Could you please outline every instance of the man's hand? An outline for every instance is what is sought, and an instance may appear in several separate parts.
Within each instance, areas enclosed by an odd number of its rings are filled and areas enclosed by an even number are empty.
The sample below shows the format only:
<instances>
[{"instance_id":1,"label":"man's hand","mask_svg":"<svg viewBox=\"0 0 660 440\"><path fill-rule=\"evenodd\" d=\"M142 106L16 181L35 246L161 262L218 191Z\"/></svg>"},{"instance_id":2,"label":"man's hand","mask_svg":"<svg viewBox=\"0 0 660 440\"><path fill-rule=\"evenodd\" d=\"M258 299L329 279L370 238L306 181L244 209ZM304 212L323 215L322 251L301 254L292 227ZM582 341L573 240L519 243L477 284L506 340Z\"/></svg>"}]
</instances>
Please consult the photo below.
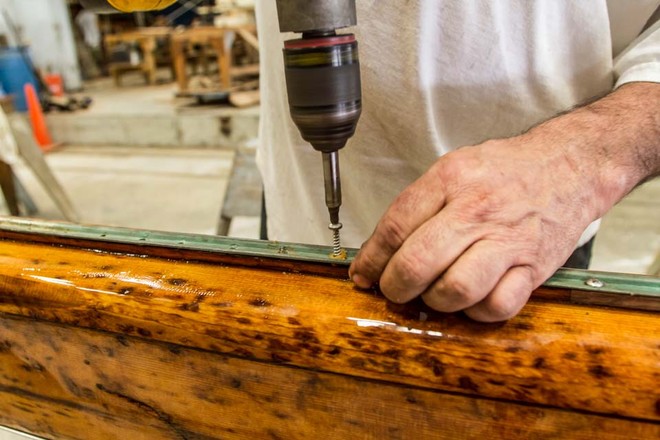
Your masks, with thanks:
<instances>
[{"instance_id":1,"label":"man's hand","mask_svg":"<svg viewBox=\"0 0 660 440\"><path fill-rule=\"evenodd\" d=\"M410 186L394 201L352 264L350 274L358 287L367 288L378 282L384 295L394 302L404 303L420 295L431 308L446 312L464 310L471 318L482 321L500 321L514 316L524 306L532 291L546 280L572 253L581 234L590 223L601 216L643 179L658 173L660 169L660 84L638 83L623 87L618 91L590 105L549 121L518 137L490 141L477 146L462 148L441 158L419 179Z\"/></svg>"},{"instance_id":2,"label":"man's hand","mask_svg":"<svg viewBox=\"0 0 660 440\"><path fill-rule=\"evenodd\" d=\"M567 260L582 232L597 215L597 207L589 187L565 153L549 139L527 135L504 140L490 141L478 146L462 148L439 159L426 174L400 194L380 222L371 238L366 242L352 267L353 279L359 287L367 287L380 279L380 290L391 300L398 303L406 302L420 295L429 306L437 310L451 312L466 309L466 313L475 319L486 321L506 319L516 314L526 302L532 290L549 277L556 268Z\"/></svg>"}]
</instances>

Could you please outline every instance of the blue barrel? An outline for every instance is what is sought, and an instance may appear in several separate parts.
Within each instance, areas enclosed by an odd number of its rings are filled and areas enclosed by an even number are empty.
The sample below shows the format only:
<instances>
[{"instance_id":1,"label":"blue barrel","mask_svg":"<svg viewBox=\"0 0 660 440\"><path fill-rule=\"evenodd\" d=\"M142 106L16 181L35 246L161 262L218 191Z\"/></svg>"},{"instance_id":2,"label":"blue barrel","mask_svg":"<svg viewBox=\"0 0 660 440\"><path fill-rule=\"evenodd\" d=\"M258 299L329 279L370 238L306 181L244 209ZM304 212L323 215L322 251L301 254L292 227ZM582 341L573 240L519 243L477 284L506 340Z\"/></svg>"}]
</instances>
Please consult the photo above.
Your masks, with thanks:
<instances>
[{"instance_id":1,"label":"blue barrel","mask_svg":"<svg viewBox=\"0 0 660 440\"><path fill-rule=\"evenodd\" d=\"M27 53L20 49L16 48L0 48L0 83L6 94L14 95L14 106L17 111L27 111L27 105L23 89L26 83L32 83L37 91L38 89L37 80L26 61Z\"/></svg>"}]
</instances>

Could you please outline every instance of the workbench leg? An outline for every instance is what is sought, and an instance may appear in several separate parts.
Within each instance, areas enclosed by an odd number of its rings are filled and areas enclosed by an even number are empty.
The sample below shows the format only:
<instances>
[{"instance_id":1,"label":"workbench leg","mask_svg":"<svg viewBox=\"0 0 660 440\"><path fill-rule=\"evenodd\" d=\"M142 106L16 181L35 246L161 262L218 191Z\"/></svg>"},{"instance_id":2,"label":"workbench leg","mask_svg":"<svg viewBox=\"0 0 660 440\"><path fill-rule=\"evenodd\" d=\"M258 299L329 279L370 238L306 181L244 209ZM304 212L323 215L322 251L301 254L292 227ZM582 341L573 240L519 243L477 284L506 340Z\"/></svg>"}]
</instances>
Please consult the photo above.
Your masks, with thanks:
<instances>
[{"instance_id":1,"label":"workbench leg","mask_svg":"<svg viewBox=\"0 0 660 440\"><path fill-rule=\"evenodd\" d=\"M659 251L654 262L649 267L648 271L648 275L654 276L656 277L660 277L660 253Z\"/></svg>"},{"instance_id":2,"label":"workbench leg","mask_svg":"<svg viewBox=\"0 0 660 440\"><path fill-rule=\"evenodd\" d=\"M24 210L23 214L29 216L33 216L38 213L38 209L35 203L15 173L10 165L0 160L0 186L4 195L10 214L16 216L21 215L20 204ZM9 180L11 176L11 181Z\"/></svg>"},{"instance_id":3,"label":"workbench leg","mask_svg":"<svg viewBox=\"0 0 660 440\"><path fill-rule=\"evenodd\" d=\"M14 185L17 197L19 201L23 206L24 210L24 215L33 216L38 213L38 208L36 204L24 186L21 182L16 174L13 175L14 181Z\"/></svg>"},{"instance_id":4,"label":"workbench leg","mask_svg":"<svg viewBox=\"0 0 660 440\"><path fill-rule=\"evenodd\" d=\"M121 75L120 69L115 66L110 66L110 70L113 80L115 87L120 87L121 85L121 79L120 75Z\"/></svg>"},{"instance_id":5,"label":"workbench leg","mask_svg":"<svg viewBox=\"0 0 660 440\"><path fill-rule=\"evenodd\" d=\"M156 45L153 39L150 38L145 40L141 44L144 58L143 63L143 67L148 84L152 85L156 83L157 72L157 68L154 53Z\"/></svg>"},{"instance_id":6,"label":"workbench leg","mask_svg":"<svg viewBox=\"0 0 660 440\"><path fill-rule=\"evenodd\" d=\"M0 159L0 187L4 196L8 210L12 216L16 216L20 215L14 182L14 178L11 166Z\"/></svg>"},{"instance_id":7,"label":"workbench leg","mask_svg":"<svg viewBox=\"0 0 660 440\"><path fill-rule=\"evenodd\" d=\"M110 75L112 76L115 87L120 87L121 85L120 71L117 67L112 65L114 63L110 62L108 67ZM106 42L106 53L111 54L114 47L115 47L115 43Z\"/></svg>"},{"instance_id":8,"label":"workbench leg","mask_svg":"<svg viewBox=\"0 0 660 440\"><path fill-rule=\"evenodd\" d=\"M200 57L199 57L203 75L205 76L209 76L210 74L210 57L208 49L206 45L202 45L201 48ZM197 72L199 75L199 71ZM199 70L199 67L198 68L197 70Z\"/></svg>"},{"instance_id":9,"label":"workbench leg","mask_svg":"<svg viewBox=\"0 0 660 440\"><path fill-rule=\"evenodd\" d=\"M222 37L213 39L212 44L218 56L218 65L221 87L224 90L228 90L231 85L231 68L230 51L225 49L225 40L223 35Z\"/></svg>"},{"instance_id":10,"label":"workbench leg","mask_svg":"<svg viewBox=\"0 0 660 440\"><path fill-rule=\"evenodd\" d=\"M220 236L226 236L228 235L231 224L232 219L221 214L219 220L217 227L217 232L216 234Z\"/></svg>"},{"instance_id":11,"label":"workbench leg","mask_svg":"<svg viewBox=\"0 0 660 440\"><path fill-rule=\"evenodd\" d=\"M187 92L187 85L188 83L187 78L185 52L185 43L176 41L172 41L171 46L173 68L180 93L184 93Z\"/></svg>"}]
</instances>

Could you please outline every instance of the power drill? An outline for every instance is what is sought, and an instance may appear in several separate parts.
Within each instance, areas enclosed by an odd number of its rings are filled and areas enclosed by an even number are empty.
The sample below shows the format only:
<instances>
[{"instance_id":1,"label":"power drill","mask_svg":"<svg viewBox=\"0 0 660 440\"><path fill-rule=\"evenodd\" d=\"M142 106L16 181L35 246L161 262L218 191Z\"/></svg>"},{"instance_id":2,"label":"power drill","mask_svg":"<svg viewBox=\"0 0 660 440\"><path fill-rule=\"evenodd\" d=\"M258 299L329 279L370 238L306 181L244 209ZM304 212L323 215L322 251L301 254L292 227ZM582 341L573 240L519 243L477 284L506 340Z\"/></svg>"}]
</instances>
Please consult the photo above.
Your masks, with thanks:
<instances>
[{"instance_id":1,"label":"power drill","mask_svg":"<svg viewBox=\"0 0 660 440\"><path fill-rule=\"evenodd\" d=\"M277 6L280 31L302 33L302 38L289 40L284 43L284 60L286 83L291 116L302 136L316 150L322 153L326 205L330 216L329 228L333 233L333 256L338 257L342 255L339 231L342 227L339 218L339 211L342 201L339 162L339 152L354 133L361 113L361 84L357 42L354 34L337 34L335 30L357 25L355 0L277 0Z\"/></svg>"}]
</instances>

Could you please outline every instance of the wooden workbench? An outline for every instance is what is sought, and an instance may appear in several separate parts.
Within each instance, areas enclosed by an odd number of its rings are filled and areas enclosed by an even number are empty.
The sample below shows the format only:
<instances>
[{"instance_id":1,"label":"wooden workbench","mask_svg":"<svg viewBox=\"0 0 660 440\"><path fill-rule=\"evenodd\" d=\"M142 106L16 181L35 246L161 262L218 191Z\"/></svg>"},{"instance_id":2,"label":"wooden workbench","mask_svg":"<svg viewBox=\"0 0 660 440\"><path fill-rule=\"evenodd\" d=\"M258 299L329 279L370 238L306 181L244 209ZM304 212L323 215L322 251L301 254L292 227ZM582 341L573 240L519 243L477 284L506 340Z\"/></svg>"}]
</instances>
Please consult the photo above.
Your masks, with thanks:
<instances>
[{"instance_id":1,"label":"wooden workbench","mask_svg":"<svg viewBox=\"0 0 660 440\"><path fill-rule=\"evenodd\" d=\"M171 48L175 73L179 91L179 95L184 96L191 94L206 92L229 91L232 86L232 79L244 75L256 75L259 71L259 64L254 64L243 66L236 66L232 64L231 47L227 44L226 37L230 32L236 37L244 39L248 45L258 50L258 42L254 33L256 29L254 25L246 25L237 27L214 27L210 26L194 27L173 33L171 43ZM215 89L209 90L197 90L191 89L187 65L187 53L192 46L211 47L217 61L218 73L219 78Z\"/></svg>"},{"instance_id":2,"label":"wooden workbench","mask_svg":"<svg viewBox=\"0 0 660 440\"><path fill-rule=\"evenodd\" d=\"M162 39L166 40L166 45L170 45L169 38L173 30L168 27L148 27L120 33L106 35L104 39L107 53L110 53L114 46L121 43L136 44L140 47L142 54L142 59L140 63L136 65L128 63L110 63L109 68L110 72L113 77L116 86L120 86L120 77L123 72L129 70L141 70L145 76L148 84L156 84L157 64L155 53L157 46L157 40Z\"/></svg>"},{"instance_id":3,"label":"wooden workbench","mask_svg":"<svg viewBox=\"0 0 660 440\"><path fill-rule=\"evenodd\" d=\"M627 277L604 278L611 289L641 288L648 294L633 302L609 300L616 308L577 303L573 300L601 302L610 295L576 289L590 274L578 271L566 272L553 282L569 287L539 289L519 316L503 324L478 324L459 314L437 314L419 303L395 306L373 291L357 291L346 277L347 262L328 259L325 248L103 228L89 228L0 220L0 424L52 438L93 439L326 438L501 438L660 439L660 316L655 311L660 291L659 279Z\"/></svg>"}]
</instances>

